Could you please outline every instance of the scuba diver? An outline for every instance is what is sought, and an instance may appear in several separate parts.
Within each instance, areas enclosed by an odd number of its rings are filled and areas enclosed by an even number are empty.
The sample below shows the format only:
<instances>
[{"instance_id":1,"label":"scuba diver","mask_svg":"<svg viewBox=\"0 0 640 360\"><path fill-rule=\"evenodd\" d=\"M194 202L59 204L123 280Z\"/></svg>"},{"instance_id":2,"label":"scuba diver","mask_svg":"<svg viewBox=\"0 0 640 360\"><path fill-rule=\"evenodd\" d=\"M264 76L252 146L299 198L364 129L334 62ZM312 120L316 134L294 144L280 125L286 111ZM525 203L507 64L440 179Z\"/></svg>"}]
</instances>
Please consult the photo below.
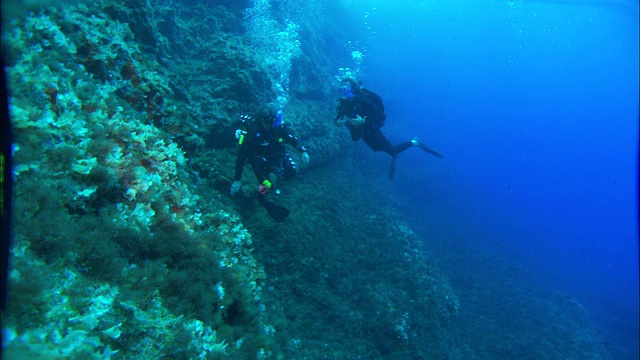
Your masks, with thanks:
<instances>
[{"instance_id":1,"label":"scuba diver","mask_svg":"<svg viewBox=\"0 0 640 360\"><path fill-rule=\"evenodd\" d=\"M240 116L241 128L235 131L238 142L238 149L235 167L235 177L230 189L230 195L234 196L242 190L241 176L247 159L251 165L257 179L260 184L257 189L259 202L273 219L277 221L282 221L291 213L288 209L269 200L268 195L272 191L279 195L280 189L274 189L270 178L271 174L281 175L284 180L288 180L296 176L296 165L287 152L285 144L288 144L299 151L305 164L309 161L309 156L304 146L298 144L297 138L290 132L289 128L284 122L282 111L278 105L271 103L264 110L257 114L254 118L246 115Z\"/></svg>"},{"instance_id":2,"label":"scuba diver","mask_svg":"<svg viewBox=\"0 0 640 360\"><path fill-rule=\"evenodd\" d=\"M433 155L442 158L441 154L422 143L419 138L415 137L411 140L393 146L380 130L386 119L383 102L380 96L363 87L352 78L345 78L341 81L340 92L340 97L337 101L336 106L336 110L337 114L334 121L336 125L341 126L345 125L349 130L353 141L355 142L362 138L363 140L374 152L381 151L388 153L392 158L391 166L389 172L389 178L393 180L395 168L395 161L398 154L413 146L416 146Z\"/></svg>"}]
</instances>

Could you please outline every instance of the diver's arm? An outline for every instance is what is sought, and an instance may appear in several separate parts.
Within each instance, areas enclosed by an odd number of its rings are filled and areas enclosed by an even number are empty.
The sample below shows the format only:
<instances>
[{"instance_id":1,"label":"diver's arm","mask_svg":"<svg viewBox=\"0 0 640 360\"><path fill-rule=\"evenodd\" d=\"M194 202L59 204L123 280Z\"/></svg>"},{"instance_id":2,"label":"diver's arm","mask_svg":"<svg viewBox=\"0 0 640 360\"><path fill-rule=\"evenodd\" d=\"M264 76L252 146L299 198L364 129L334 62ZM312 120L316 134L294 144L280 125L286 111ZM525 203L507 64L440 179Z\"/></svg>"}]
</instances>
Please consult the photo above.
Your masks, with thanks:
<instances>
[{"instance_id":1,"label":"diver's arm","mask_svg":"<svg viewBox=\"0 0 640 360\"><path fill-rule=\"evenodd\" d=\"M292 146L293 147L300 153L303 165L309 162L310 158L304 145L299 144L297 137L287 130L285 138L285 142Z\"/></svg>"},{"instance_id":2,"label":"diver's arm","mask_svg":"<svg viewBox=\"0 0 640 360\"><path fill-rule=\"evenodd\" d=\"M297 137L287 130L285 137L284 135L285 142L294 147L297 151L301 153L306 152L307 148L303 145L300 145L298 141Z\"/></svg>"},{"instance_id":3,"label":"diver's arm","mask_svg":"<svg viewBox=\"0 0 640 360\"><path fill-rule=\"evenodd\" d=\"M367 118L359 115L354 116L356 117L346 119L346 123L351 127L358 127L362 126L367 122Z\"/></svg>"},{"instance_id":4,"label":"diver's arm","mask_svg":"<svg viewBox=\"0 0 640 360\"><path fill-rule=\"evenodd\" d=\"M342 99L338 99L336 102L336 112L337 114L334 120L334 123L339 126L340 126L344 125L346 121L345 116L346 118L346 111L345 107L346 107Z\"/></svg>"}]
</instances>

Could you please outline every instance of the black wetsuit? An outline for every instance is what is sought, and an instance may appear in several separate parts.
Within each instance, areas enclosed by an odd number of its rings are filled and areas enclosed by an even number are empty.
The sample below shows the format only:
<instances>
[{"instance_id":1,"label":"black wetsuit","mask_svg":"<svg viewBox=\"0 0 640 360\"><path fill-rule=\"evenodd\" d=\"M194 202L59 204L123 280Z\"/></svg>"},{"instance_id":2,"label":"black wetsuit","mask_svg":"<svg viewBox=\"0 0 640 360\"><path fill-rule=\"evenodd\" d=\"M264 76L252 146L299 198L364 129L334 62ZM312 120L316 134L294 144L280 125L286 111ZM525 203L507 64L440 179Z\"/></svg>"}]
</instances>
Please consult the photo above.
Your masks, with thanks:
<instances>
[{"instance_id":1,"label":"black wetsuit","mask_svg":"<svg viewBox=\"0 0 640 360\"><path fill-rule=\"evenodd\" d=\"M261 184L266 180L268 180L271 173L281 173L286 180L295 176L296 168L286 149L285 144L289 144L301 152L306 151L305 147L298 144L298 140L290 131L286 124L277 128L273 128L269 125L264 125L270 122L259 119L255 119L249 124L241 144L239 145L237 158L235 166L235 180L240 181L246 160L250 163L257 179Z\"/></svg>"},{"instance_id":2,"label":"black wetsuit","mask_svg":"<svg viewBox=\"0 0 640 360\"><path fill-rule=\"evenodd\" d=\"M345 117L352 118L359 116L365 119L365 123L360 126L354 126L346 122L346 126L349 128L351 135L353 141L357 141L361 138L373 151L383 151L395 158L398 154L412 146L411 141L404 142L394 146L389 141L380 130L386 119L383 103L378 95L364 88L360 88L355 91L353 98L343 97L337 100L336 108L337 114L335 122Z\"/></svg>"}]
</instances>

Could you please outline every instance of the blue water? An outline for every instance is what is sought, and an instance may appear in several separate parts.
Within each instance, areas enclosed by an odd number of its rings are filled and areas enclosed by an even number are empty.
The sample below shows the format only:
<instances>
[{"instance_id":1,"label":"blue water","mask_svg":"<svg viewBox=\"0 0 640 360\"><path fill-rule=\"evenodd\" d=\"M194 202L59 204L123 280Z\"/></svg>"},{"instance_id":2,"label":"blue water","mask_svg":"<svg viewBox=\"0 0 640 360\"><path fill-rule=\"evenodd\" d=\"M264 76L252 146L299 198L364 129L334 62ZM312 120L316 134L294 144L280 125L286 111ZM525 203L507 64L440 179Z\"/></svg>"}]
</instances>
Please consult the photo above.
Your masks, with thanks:
<instances>
[{"instance_id":1,"label":"blue water","mask_svg":"<svg viewBox=\"0 0 640 360\"><path fill-rule=\"evenodd\" d=\"M401 154L392 193L403 201L423 202L415 207L430 213L414 214L416 218L437 216L438 211L458 215L443 226L454 230L464 228L478 235L468 238L469 245L485 247L521 264L549 288L574 297L584 304L616 359L638 358L638 205L637 201L638 133L638 3L633 1L402 1L351 1L346 8L361 25L360 49L365 53L363 85L383 96L388 116L385 131L394 144L417 135L446 156L442 161L414 150Z\"/></svg>"}]
</instances>

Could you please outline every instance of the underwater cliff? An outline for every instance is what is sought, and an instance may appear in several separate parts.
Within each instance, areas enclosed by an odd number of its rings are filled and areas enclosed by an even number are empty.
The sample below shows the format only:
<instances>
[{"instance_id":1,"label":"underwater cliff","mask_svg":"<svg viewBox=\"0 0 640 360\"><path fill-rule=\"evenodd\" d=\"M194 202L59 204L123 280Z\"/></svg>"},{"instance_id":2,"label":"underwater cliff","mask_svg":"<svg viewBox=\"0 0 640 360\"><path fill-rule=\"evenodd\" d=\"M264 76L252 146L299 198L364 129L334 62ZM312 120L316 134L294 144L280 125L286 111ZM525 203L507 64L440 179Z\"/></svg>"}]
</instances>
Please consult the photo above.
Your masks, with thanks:
<instances>
[{"instance_id":1,"label":"underwater cliff","mask_svg":"<svg viewBox=\"0 0 640 360\"><path fill-rule=\"evenodd\" d=\"M3 40L10 91L10 107L15 135L15 199L9 306L3 320L6 358L23 357L211 358L225 354L235 358L316 357L339 353L349 354L404 353L411 332L431 323L440 327L455 311L455 298L444 279L429 264L412 232L387 208L376 211L357 211L359 192L340 193L340 199L324 195L330 185L302 180L281 196L297 206L288 224L274 224L251 197L239 202L227 197L234 160L233 127L238 116L280 95L281 75L293 67L287 115L312 153L315 166L343 152L346 141L330 126L332 117L331 61L319 50L302 53L302 47L291 22L283 27L255 4L253 15L238 6L127 2L123 4L105 3L54 6L23 14L7 23ZM281 36L281 48L266 56L274 34ZM412 264L426 269L420 276L398 266ZM355 214L369 216L365 225L354 218ZM386 271L396 272L396 279L380 275ZM419 295L422 301L413 304L411 295Z\"/></svg>"},{"instance_id":2,"label":"underwater cliff","mask_svg":"<svg viewBox=\"0 0 640 360\"><path fill-rule=\"evenodd\" d=\"M3 358L242 359L405 359L488 358L460 344L450 331L462 306L451 282L436 265L426 240L417 236L381 189L380 180L371 181L372 172L344 131L333 125L337 70L353 60L344 51L348 28L334 24L337 8L310 1L218 1L211 5L195 1L129 0L121 2L63 3L16 13L4 22L2 42L14 136L14 200L8 305L3 315ZM284 223L273 222L250 194L234 199L227 194L233 178L236 146L234 135L238 117L276 99L284 106L286 118L310 152L312 162L302 167L299 177L284 184L279 199L293 211ZM583 349L569 344L566 354L585 359ZM247 189L258 186L250 175L243 180Z\"/></svg>"}]
</instances>

